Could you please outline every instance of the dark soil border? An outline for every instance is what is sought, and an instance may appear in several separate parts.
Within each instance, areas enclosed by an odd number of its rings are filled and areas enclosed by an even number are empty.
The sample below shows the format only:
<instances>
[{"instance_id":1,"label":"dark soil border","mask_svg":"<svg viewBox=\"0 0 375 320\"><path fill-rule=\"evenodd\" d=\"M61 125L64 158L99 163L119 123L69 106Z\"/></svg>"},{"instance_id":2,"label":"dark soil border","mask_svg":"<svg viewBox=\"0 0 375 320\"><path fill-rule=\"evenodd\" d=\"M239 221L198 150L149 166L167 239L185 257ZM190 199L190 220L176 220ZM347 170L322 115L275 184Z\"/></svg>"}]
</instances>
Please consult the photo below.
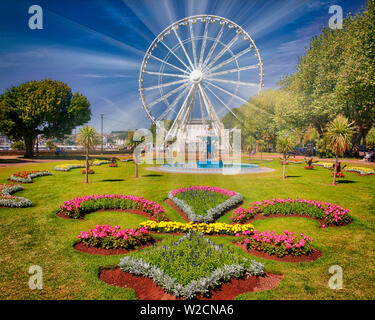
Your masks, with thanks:
<instances>
[{"instance_id":1,"label":"dark soil border","mask_svg":"<svg viewBox=\"0 0 375 320\"><path fill-rule=\"evenodd\" d=\"M113 269L103 268L99 271L99 279L110 285L126 288L130 288L134 289L139 300L183 300L174 295L166 292L151 279L141 276L136 276L131 273L126 273L118 267ZM268 290L275 289L280 283L284 275L268 273L263 276L257 277L253 276L240 278L233 278L215 289L210 291L210 297L204 297L200 295L196 296L195 299L202 300L232 300L237 296L242 293Z\"/></svg>"},{"instance_id":2,"label":"dark soil border","mask_svg":"<svg viewBox=\"0 0 375 320\"><path fill-rule=\"evenodd\" d=\"M73 248L78 251L93 255L115 255L126 254L130 252L136 251L144 248L152 246L152 243L156 243L162 240L156 240L148 243L138 247L130 249L121 248L117 249L107 249L96 247L91 247L84 244L80 242L73 245Z\"/></svg>"},{"instance_id":3,"label":"dark soil border","mask_svg":"<svg viewBox=\"0 0 375 320\"><path fill-rule=\"evenodd\" d=\"M168 205L173 209L180 214L180 215L185 221L186 222L191 222L186 214L170 199L168 198L164 200L164 203ZM243 201L241 201L235 206L223 213L221 216L223 216L228 213L237 208L243 204ZM219 218L215 219L211 222L209 223L213 223Z\"/></svg>"},{"instance_id":4,"label":"dark soil border","mask_svg":"<svg viewBox=\"0 0 375 320\"><path fill-rule=\"evenodd\" d=\"M322 252L317 249L313 249L312 253L308 255L298 256L287 256L279 257L275 255L270 255L264 252L255 250L253 249L248 250L245 244L242 244L237 242L232 244L240 248L250 254L258 257L270 260L285 262L299 263L300 262L310 262L314 261L318 259L323 256Z\"/></svg>"},{"instance_id":5,"label":"dark soil border","mask_svg":"<svg viewBox=\"0 0 375 320\"><path fill-rule=\"evenodd\" d=\"M96 212L117 211L115 212L126 212L143 216L149 219L149 220L156 221L155 217L152 216L147 213L146 213L139 209L123 209L125 210L119 209L100 209L102 210L93 211L89 213L88 214ZM76 219L73 218L64 214L59 211L59 212L56 213L57 216L65 219L80 220L84 220L84 216L80 217Z\"/></svg>"}]
</instances>

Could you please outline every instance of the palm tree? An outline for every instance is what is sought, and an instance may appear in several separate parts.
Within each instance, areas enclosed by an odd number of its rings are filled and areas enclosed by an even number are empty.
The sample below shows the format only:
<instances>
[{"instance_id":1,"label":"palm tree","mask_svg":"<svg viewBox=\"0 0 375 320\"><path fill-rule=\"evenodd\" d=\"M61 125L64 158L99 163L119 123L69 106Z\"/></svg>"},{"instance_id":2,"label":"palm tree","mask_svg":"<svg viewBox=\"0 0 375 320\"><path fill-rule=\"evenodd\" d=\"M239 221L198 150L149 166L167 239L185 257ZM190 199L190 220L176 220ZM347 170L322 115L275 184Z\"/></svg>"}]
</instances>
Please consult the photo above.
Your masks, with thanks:
<instances>
[{"instance_id":1,"label":"palm tree","mask_svg":"<svg viewBox=\"0 0 375 320\"><path fill-rule=\"evenodd\" d=\"M339 115L331 122L326 135L329 140L329 145L333 152L335 153L336 157L334 169L333 180L333 185L336 185L336 180L338 165L338 156L343 154L350 147L352 135L354 132L352 125L347 118L341 115Z\"/></svg>"},{"instance_id":2,"label":"palm tree","mask_svg":"<svg viewBox=\"0 0 375 320\"><path fill-rule=\"evenodd\" d=\"M133 152L133 158L135 166L135 177L138 178L138 166L140 162L141 164L141 154L138 154L135 150L137 146L145 141L145 136L140 135L139 132L137 133L134 132L130 134L128 138L128 144ZM136 135L136 138L134 138L134 135Z\"/></svg>"},{"instance_id":3,"label":"palm tree","mask_svg":"<svg viewBox=\"0 0 375 320\"><path fill-rule=\"evenodd\" d=\"M262 159L262 154L266 145L265 141L261 139L260 139L256 141L258 147L258 151L260 151L261 155L261 161Z\"/></svg>"},{"instance_id":4,"label":"palm tree","mask_svg":"<svg viewBox=\"0 0 375 320\"><path fill-rule=\"evenodd\" d=\"M88 179L89 161L88 159L89 151L93 149L95 145L96 145L100 144L101 140L101 139L98 133L95 129L94 127L89 126L85 126L81 128L77 138L77 142L82 146L85 148L86 153L85 166L86 170L85 177L85 182L88 183Z\"/></svg>"},{"instance_id":5,"label":"palm tree","mask_svg":"<svg viewBox=\"0 0 375 320\"><path fill-rule=\"evenodd\" d=\"M246 150L248 151L249 155L249 159L251 159L251 154L254 149L256 146L256 141L252 135L248 135L244 140L244 145Z\"/></svg>"},{"instance_id":6,"label":"palm tree","mask_svg":"<svg viewBox=\"0 0 375 320\"><path fill-rule=\"evenodd\" d=\"M283 154L283 179L286 179L286 170L287 156L288 152L292 151L294 147L295 147L297 143L296 138L294 134L289 132L281 132L278 137L276 147L277 147L277 151Z\"/></svg>"}]
</instances>

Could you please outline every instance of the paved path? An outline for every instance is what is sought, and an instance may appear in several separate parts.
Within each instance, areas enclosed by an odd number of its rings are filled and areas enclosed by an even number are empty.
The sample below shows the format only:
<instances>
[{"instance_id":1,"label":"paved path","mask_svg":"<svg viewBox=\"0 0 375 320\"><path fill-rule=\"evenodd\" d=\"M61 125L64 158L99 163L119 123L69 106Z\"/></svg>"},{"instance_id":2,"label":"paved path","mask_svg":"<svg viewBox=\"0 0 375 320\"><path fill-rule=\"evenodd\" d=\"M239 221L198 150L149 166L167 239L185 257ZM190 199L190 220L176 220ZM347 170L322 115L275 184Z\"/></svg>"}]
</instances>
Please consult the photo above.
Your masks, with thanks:
<instances>
[{"instance_id":1,"label":"paved path","mask_svg":"<svg viewBox=\"0 0 375 320\"><path fill-rule=\"evenodd\" d=\"M63 161L67 161L67 159L28 159L16 156L0 156L0 167L10 167L25 166L23 165L42 163L48 162Z\"/></svg>"},{"instance_id":2,"label":"paved path","mask_svg":"<svg viewBox=\"0 0 375 320\"><path fill-rule=\"evenodd\" d=\"M339 159L340 162L358 164L358 165L362 165L375 166L375 162L368 162L363 160L355 159ZM263 160L272 159L280 159L283 157L280 155L271 155L263 154ZM318 161L329 162L333 162L336 160L334 159L330 159L318 158L314 157L314 160ZM250 157L247 155L243 155L246 157L256 160L260 160L260 154L255 154L257 155L253 155ZM294 157L292 156L289 158L294 159L299 159L304 160L305 158L309 158L311 157L298 156L298 155Z\"/></svg>"}]
</instances>

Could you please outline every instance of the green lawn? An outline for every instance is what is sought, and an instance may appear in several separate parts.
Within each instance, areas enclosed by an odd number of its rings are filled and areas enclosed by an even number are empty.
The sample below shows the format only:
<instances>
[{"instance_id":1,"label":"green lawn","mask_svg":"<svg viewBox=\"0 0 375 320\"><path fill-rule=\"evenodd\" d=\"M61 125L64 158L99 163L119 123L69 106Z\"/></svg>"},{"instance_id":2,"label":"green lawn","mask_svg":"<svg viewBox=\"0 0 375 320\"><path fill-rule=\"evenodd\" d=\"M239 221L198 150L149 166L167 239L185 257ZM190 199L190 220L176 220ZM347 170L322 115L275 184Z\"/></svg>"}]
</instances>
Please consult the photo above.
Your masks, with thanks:
<instances>
[{"instance_id":1,"label":"green lawn","mask_svg":"<svg viewBox=\"0 0 375 320\"><path fill-rule=\"evenodd\" d=\"M34 207L17 209L0 208L0 254L1 268L0 273L1 299L130 299L135 297L133 290L109 286L98 279L99 266L116 266L122 256L93 256L73 250L72 246L80 232L104 223L124 227L136 227L139 222L146 220L144 217L120 212L99 212L88 214L84 220L67 220L55 216L59 203L77 196L101 193L134 194L162 203L171 189L196 185L216 186L241 193L244 197L245 203L277 197L287 197L313 199L336 203L350 210L355 222L345 227L320 229L317 221L300 218L271 218L254 222L254 226L260 230L273 230L280 232L286 229L307 234L314 239L313 245L323 252L323 257L314 262L295 264L262 259L243 253L244 255L265 263L267 271L284 274L284 278L277 289L269 291L243 294L237 299L375 299L374 281L375 277L375 176L362 177L352 173L345 173L346 177L338 186L331 186L331 172L326 169L304 170L304 165L287 165L288 180L281 180L282 170L279 160L251 162L276 169L275 172L235 176L157 173L146 170L147 165L140 166L139 179L134 178L134 164L119 162L119 168L110 168L106 165L92 167L97 172L89 177L90 183L86 185L80 169L74 169L69 172L52 171L56 164L78 161L62 161L16 167L0 168L0 183L6 183L11 173L24 170L49 170L55 175L36 178L32 184L24 184L24 190L14 195L29 198L33 203ZM340 265L344 272L344 289L337 291L329 289L327 284L330 277L328 270L331 265ZM43 269L43 290L30 290L28 286L28 270L31 265L40 265ZM175 211L164 205L171 220L184 221ZM230 222L230 213L220 218L218 222ZM234 238L222 238L216 240L222 243L230 243Z\"/></svg>"}]
</instances>

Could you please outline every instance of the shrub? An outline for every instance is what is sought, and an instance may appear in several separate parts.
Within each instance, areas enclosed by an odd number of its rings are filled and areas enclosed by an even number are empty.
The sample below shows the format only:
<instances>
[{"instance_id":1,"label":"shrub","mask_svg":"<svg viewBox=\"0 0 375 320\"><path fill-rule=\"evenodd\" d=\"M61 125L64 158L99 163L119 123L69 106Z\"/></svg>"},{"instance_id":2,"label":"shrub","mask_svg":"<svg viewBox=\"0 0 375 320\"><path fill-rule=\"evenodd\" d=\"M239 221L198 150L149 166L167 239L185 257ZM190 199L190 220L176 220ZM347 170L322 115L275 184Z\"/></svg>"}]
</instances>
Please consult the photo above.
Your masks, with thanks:
<instances>
[{"instance_id":1,"label":"shrub","mask_svg":"<svg viewBox=\"0 0 375 320\"><path fill-rule=\"evenodd\" d=\"M76 219L81 217L88 213L104 209L120 209L124 210L129 209L139 209L153 217L158 221L167 220L165 213L165 209L159 204L151 200L144 199L146 198L129 195L92 195L88 196L78 197L64 202L60 207L59 212L63 214Z\"/></svg>"},{"instance_id":2,"label":"shrub","mask_svg":"<svg viewBox=\"0 0 375 320\"><path fill-rule=\"evenodd\" d=\"M97 247L107 249L120 249L118 248L131 249L135 248L150 242L154 242L154 240L147 230L147 227L140 227L135 230L133 229L121 229L120 226L96 225L94 229L90 229L89 231L85 231L81 232L78 236L78 243L82 243L90 247Z\"/></svg>"}]
</instances>

